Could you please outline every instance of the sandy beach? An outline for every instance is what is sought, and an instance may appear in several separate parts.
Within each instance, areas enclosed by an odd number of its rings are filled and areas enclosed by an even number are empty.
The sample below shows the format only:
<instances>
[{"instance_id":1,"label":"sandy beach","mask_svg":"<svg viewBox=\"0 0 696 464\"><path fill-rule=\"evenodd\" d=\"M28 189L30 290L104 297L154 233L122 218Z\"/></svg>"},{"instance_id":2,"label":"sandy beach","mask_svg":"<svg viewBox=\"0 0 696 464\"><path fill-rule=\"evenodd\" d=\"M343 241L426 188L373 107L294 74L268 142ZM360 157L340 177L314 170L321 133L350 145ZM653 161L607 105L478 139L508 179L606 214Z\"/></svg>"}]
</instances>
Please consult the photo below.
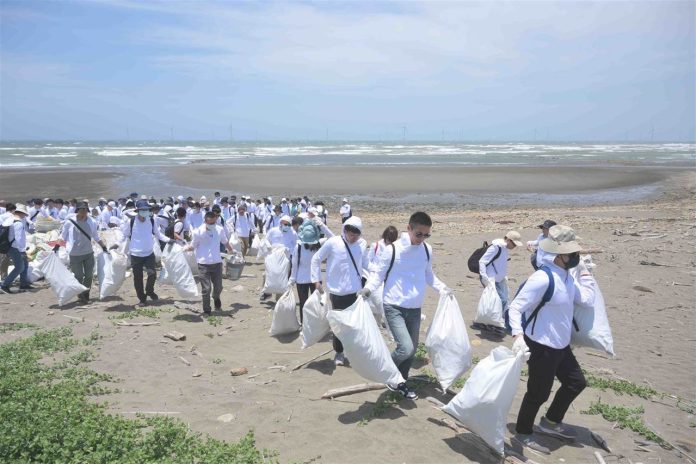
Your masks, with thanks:
<instances>
[{"instance_id":1,"label":"sandy beach","mask_svg":"<svg viewBox=\"0 0 696 464\"><path fill-rule=\"evenodd\" d=\"M606 462L689 462L681 453L652 444L638 445L646 439L596 415L582 414L597 399L610 404L645 408L642 418L651 429L685 453L695 455L694 420L696 374L695 299L696 179L691 171L676 177L665 171L625 170L562 172L551 169L512 170L493 168L444 173L432 168L417 170L389 169L390 175L361 169L329 175L317 169L316 181L293 180L296 171L233 170L230 174L207 168L168 169L166 174L176 187L194 185L208 193L212 185L252 193L262 178L269 194L299 190L327 194L343 194L352 185L387 198L415 192L467 193L494 184L501 193L552 192L564 186L570 191L585 192L658 183L662 188L647 200L609 204L521 207L511 205L485 209L453 208L437 201L423 206L435 219L432 239L435 273L454 290L466 323L472 323L481 289L475 275L466 270L466 257L483 241L503 236L508 229L520 230L524 241L537 238L536 225L548 218L575 227L585 247L601 251L593 255L596 279L605 296L617 356L613 360L595 350L580 348L574 351L584 370L602 378L619 379L654 388L660 394L649 400L588 387L572 405L565 421L580 428L580 441L572 445L551 439L544 442L554 450L550 457L526 452L537 463L594 463L597 446L588 434L590 429L605 438L614 452ZM301 352L298 336L269 337L272 305L257 302L263 265L251 258L240 281L224 281L223 308L213 320L201 319L198 306L181 305L173 287L156 285L161 299L156 316L122 319L137 300L129 278L116 297L84 307L72 304L58 308L54 294L41 282L38 290L18 295L0 295L0 321L30 323L49 328L70 326L79 338L96 330L101 336L91 368L116 376L120 392L106 397L111 412L129 417L137 413L168 415L184 420L192 429L226 440L235 440L254 428L259 446L279 451L280 462L371 463L414 463L497 462L476 437L467 432L456 433L437 422L447 417L424 398L431 396L447 403L451 397L430 384L420 388L420 400L376 408L376 404L387 397L385 391L373 391L331 400L319 399L327 390L365 382L348 367L334 368L330 353L291 373L291 368L332 348L328 340ZM1 195L42 193L94 197L108 184L112 195L129 190L119 189L128 175L81 172L2 174ZM373 242L389 223L403 230L414 205L392 209L384 206L356 211L366 224L365 238ZM511 346L512 338L496 339L468 327L474 355L482 360L497 345ZM525 249L511 252L510 273L511 293L532 272ZM429 289L423 309L427 317L420 328L422 342L437 305L437 295ZM507 421L513 426L526 385L523 376ZM30 334L28 329L0 334L1 343ZM172 329L186 334L186 341L176 342L162 337ZM414 375L434 370L425 360L416 364ZM144 327L115 325L117 321L161 323ZM248 374L233 378L229 369L247 367ZM233 414L230 422L217 420L223 414ZM339 229L334 215L328 226Z\"/></svg>"}]
</instances>

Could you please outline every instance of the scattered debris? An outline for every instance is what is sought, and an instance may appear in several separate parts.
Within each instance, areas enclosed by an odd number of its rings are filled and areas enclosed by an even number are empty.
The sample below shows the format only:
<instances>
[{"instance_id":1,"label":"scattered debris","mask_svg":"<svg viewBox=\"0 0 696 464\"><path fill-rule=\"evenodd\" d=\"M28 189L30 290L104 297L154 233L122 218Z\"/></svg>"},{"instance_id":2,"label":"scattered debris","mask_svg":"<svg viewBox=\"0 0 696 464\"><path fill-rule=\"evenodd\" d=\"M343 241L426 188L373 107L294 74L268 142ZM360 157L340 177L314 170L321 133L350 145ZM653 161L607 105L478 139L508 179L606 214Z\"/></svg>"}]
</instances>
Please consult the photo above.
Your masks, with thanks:
<instances>
[{"instance_id":1,"label":"scattered debris","mask_svg":"<svg viewBox=\"0 0 696 464\"><path fill-rule=\"evenodd\" d=\"M332 352L333 350L334 349L330 349L302 363L297 365L298 366L293 367L292 372L298 370L311 362L328 354Z\"/></svg>"},{"instance_id":2,"label":"scattered debris","mask_svg":"<svg viewBox=\"0 0 696 464\"><path fill-rule=\"evenodd\" d=\"M590 433L593 440L604 450L609 453L613 453L612 452L607 443L605 439L598 434L594 432L591 431Z\"/></svg>"},{"instance_id":3,"label":"scattered debris","mask_svg":"<svg viewBox=\"0 0 696 464\"><path fill-rule=\"evenodd\" d=\"M226 414L224 414L218 417L217 420L224 423L228 423L231 422L236 419L236 416L234 414L230 413Z\"/></svg>"},{"instance_id":4,"label":"scattered debris","mask_svg":"<svg viewBox=\"0 0 696 464\"><path fill-rule=\"evenodd\" d=\"M678 267L676 266L667 264L663 264L649 261L642 260L638 263L641 265L650 266L669 267Z\"/></svg>"},{"instance_id":5,"label":"scattered debris","mask_svg":"<svg viewBox=\"0 0 696 464\"><path fill-rule=\"evenodd\" d=\"M80 322L84 322L84 318L82 317L78 317L67 315L62 315L62 316L67 318L73 320Z\"/></svg>"},{"instance_id":6,"label":"scattered debris","mask_svg":"<svg viewBox=\"0 0 696 464\"><path fill-rule=\"evenodd\" d=\"M321 396L321 399L332 399L338 397L350 395L374 390L380 390L386 388L386 384L376 383L365 383L336 389L332 389L328 391Z\"/></svg>"},{"instance_id":7,"label":"scattered debris","mask_svg":"<svg viewBox=\"0 0 696 464\"><path fill-rule=\"evenodd\" d=\"M643 286L637 285L639 286L633 286L632 289L643 292L654 293L650 288Z\"/></svg>"},{"instance_id":8,"label":"scattered debris","mask_svg":"<svg viewBox=\"0 0 696 464\"><path fill-rule=\"evenodd\" d=\"M202 375L202 374L198 372L194 372L196 373L192 374L192 377L197 378L197 377L201 377Z\"/></svg>"},{"instance_id":9,"label":"scattered debris","mask_svg":"<svg viewBox=\"0 0 696 464\"><path fill-rule=\"evenodd\" d=\"M243 375L248 373L248 369L246 367L243 367L239 368L234 368L230 370L230 374L233 376L238 376Z\"/></svg>"},{"instance_id":10,"label":"scattered debris","mask_svg":"<svg viewBox=\"0 0 696 464\"><path fill-rule=\"evenodd\" d=\"M232 292L242 292L244 291L244 287L241 285L236 285L229 290Z\"/></svg>"},{"instance_id":11,"label":"scattered debris","mask_svg":"<svg viewBox=\"0 0 696 464\"><path fill-rule=\"evenodd\" d=\"M166 338L168 338L175 341L181 341L186 339L186 335L182 333L176 331L172 331L162 335Z\"/></svg>"},{"instance_id":12,"label":"scattered debris","mask_svg":"<svg viewBox=\"0 0 696 464\"><path fill-rule=\"evenodd\" d=\"M184 358L180 356L179 359L185 364L189 366L192 364L187 360Z\"/></svg>"},{"instance_id":13,"label":"scattered debris","mask_svg":"<svg viewBox=\"0 0 696 464\"><path fill-rule=\"evenodd\" d=\"M147 326L160 325L160 321L146 322L134 322L120 321L115 324L118 326Z\"/></svg>"}]
</instances>

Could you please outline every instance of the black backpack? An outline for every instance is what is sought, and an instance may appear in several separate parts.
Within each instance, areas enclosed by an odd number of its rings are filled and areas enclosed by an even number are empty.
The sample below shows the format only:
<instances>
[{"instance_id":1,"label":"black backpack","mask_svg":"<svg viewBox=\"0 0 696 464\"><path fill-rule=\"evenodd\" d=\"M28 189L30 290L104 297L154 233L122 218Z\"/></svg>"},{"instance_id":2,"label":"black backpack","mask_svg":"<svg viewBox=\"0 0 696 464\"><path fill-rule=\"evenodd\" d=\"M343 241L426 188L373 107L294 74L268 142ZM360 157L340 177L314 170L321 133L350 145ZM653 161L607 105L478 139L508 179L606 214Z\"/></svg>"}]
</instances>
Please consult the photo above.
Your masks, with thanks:
<instances>
[{"instance_id":1,"label":"black backpack","mask_svg":"<svg viewBox=\"0 0 696 464\"><path fill-rule=\"evenodd\" d=\"M12 224L7 226L3 225L0 225L0 253L5 254L10 250L11 246L15 239L10 240L9 238L12 225L16 222L20 222L15 220Z\"/></svg>"},{"instance_id":2,"label":"black backpack","mask_svg":"<svg viewBox=\"0 0 696 464\"><path fill-rule=\"evenodd\" d=\"M175 228L176 224L182 222L178 220L174 221L169 223L167 227L165 228L164 235L169 238L173 240L175 239L174 232L175 234Z\"/></svg>"},{"instance_id":3,"label":"black backpack","mask_svg":"<svg viewBox=\"0 0 696 464\"><path fill-rule=\"evenodd\" d=\"M488 241L484 241L482 247L475 250L468 259L467 264L470 271L477 274L480 272L479 262L489 247ZM497 258L498 260L502 250L498 245L498 251L494 257L487 265L492 264Z\"/></svg>"}]
</instances>

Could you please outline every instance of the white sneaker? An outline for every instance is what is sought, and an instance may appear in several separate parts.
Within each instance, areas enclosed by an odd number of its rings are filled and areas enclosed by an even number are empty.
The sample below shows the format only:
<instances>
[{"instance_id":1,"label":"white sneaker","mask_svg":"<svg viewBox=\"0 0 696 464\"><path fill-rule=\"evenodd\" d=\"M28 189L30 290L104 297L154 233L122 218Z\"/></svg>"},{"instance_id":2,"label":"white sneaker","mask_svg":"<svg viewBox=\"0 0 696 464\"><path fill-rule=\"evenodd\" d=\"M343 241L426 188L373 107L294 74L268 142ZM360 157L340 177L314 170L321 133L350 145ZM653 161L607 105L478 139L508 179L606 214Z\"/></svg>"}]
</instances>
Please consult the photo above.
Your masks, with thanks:
<instances>
[{"instance_id":1,"label":"white sneaker","mask_svg":"<svg viewBox=\"0 0 696 464\"><path fill-rule=\"evenodd\" d=\"M539 423L538 428L539 432L547 435L566 440L575 440L577 437L577 431L562 423L558 423L550 421L544 416L542 416Z\"/></svg>"},{"instance_id":2,"label":"white sneaker","mask_svg":"<svg viewBox=\"0 0 696 464\"><path fill-rule=\"evenodd\" d=\"M549 448L539 443L535 438L533 434L521 434L517 433L513 438L524 446L538 452L545 454L550 454L551 452Z\"/></svg>"},{"instance_id":3,"label":"white sneaker","mask_svg":"<svg viewBox=\"0 0 696 464\"><path fill-rule=\"evenodd\" d=\"M334 362L336 366L344 366L346 361L344 354L345 353L336 353L335 357L334 358Z\"/></svg>"}]
</instances>

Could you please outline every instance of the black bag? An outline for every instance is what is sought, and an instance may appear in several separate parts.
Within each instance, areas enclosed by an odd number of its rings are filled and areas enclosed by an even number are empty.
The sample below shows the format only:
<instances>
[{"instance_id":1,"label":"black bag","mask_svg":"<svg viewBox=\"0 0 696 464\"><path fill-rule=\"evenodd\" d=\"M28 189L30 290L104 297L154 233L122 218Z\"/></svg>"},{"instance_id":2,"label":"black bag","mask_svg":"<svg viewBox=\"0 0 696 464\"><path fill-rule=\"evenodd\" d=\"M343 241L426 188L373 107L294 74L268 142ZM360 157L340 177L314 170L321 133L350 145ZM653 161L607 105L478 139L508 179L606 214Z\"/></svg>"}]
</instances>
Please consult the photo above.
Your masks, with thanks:
<instances>
[{"instance_id":1,"label":"black bag","mask_svg":"<svg viewBox=\"0 0 696 464\"><path fill-rule=\"evenodd\" d=\"M480 260L486 252L489 247L488 241L484 241L482 247L475 250L468 259L467 264L470 271L477 274L480 272L479 263ZM502 250L498 246L498 250L495 256L487 265L492 264L500 255Z\"/></svg>"},{"instance_id":2,"label":"black bag","mask_svg":"<svg viewBox=\"0 0 696 464\"><path fill-rule=\"evenodd\" d=\"M175 239L174 232L175 234L175 228L176 224L181 222L182 221L177 220L173 222L170 222L166 228L165 227L164 235L169 238L173 240Z\"/></svg>"},{"instance_id":3,"label":"black bag","mask_svg":"<svg viewBox=\"0 0 696 464\"><path fill-rule=\"evenodd\" d=\"M15 239L9 240L11 226L16 222L20 221L13 221L12 225L5 226L0 224L0 253L5 254L10 250L11 246Z\"/></svg>"}]
</instances>

